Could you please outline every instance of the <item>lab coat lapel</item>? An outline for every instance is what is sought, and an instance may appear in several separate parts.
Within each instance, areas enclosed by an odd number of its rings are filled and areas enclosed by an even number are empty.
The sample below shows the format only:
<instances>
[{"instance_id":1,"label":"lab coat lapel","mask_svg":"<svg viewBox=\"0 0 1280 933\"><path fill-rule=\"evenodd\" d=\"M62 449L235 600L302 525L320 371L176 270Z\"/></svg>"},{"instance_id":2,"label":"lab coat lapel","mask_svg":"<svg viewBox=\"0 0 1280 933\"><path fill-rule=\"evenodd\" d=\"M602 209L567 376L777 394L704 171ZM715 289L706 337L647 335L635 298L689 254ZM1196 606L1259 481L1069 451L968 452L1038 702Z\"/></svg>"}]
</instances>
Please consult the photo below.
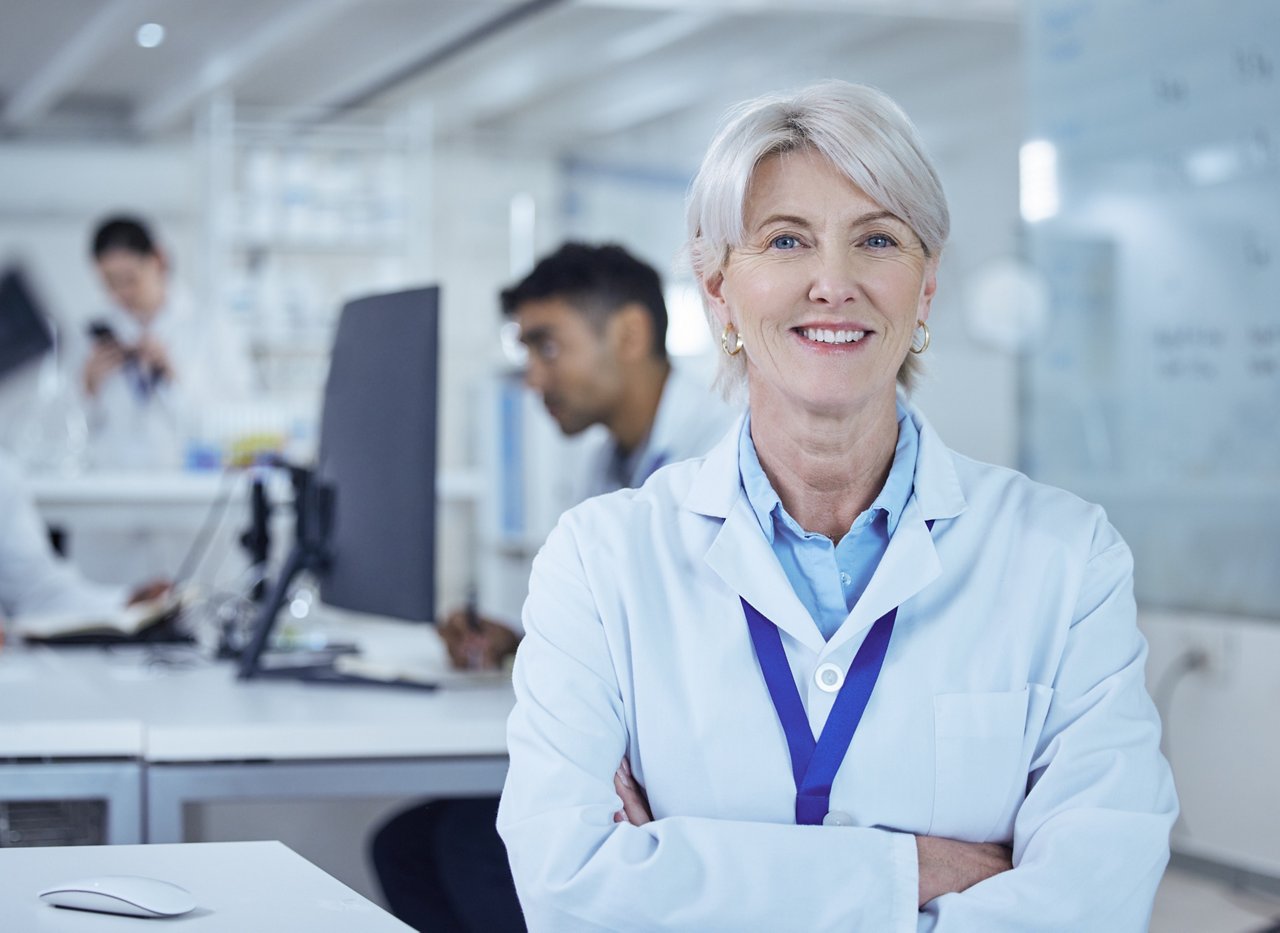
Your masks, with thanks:
<instances>
[{"instance_id":1,"label":"lab coat lapel","mask_svg":"<svg viewBox=\"0 0 1280 933\"><path fill-rule=\"evenodd\" d=\"M908 413L921 434L912 493L884 555L861 598L829 643L829 648L834 651L865 630L887 611L908 601L941 575L941 562L934 537L944 529L939 525L931 532L926 521L944 521L960 514L967 507L951 453L916 407L908 404Z\"/></svg>"},{"instance_id":2,"label":"lab coat lapel","mask_svg":"<svg viewBox=\"0 0 1280 933\"><path fill-rule=\"evenodd\" d=\"M866 589L846 620L828 644L834 652L856 635L867 629L886 612L904 603L923 589L941 574L941 565L932 537L921 511L917 498L913 495L904 509L896 530Z\"/></svg>"},{"instance_id":3,"label":"lab coat lapel","mask_svg":"<svg viewBox=\"0 0 1280 933\"><path fill-rule=\"evenodd\" d=\"M744 494L727 517L706 555L706 562L734 592L746 600L780 629L816 653L822 653L826 644L813 619L798 598L764 535L746 499Z\"/></svg>"},{"instance_id":4,"label":"lab coat lapel","mask_svg":"<svg viewBox=\"0 0 1280 933\"><path fill-rule=\"evenodd\" d=\"M741 486L737 457L742 418L708 454L683 504L699 514L724 520L704 557L708 565L734 593L748 601L779 628L816 653L824 651L825 643L814 621L796 595L763 533Z\"/></svg>"}]
</instances>

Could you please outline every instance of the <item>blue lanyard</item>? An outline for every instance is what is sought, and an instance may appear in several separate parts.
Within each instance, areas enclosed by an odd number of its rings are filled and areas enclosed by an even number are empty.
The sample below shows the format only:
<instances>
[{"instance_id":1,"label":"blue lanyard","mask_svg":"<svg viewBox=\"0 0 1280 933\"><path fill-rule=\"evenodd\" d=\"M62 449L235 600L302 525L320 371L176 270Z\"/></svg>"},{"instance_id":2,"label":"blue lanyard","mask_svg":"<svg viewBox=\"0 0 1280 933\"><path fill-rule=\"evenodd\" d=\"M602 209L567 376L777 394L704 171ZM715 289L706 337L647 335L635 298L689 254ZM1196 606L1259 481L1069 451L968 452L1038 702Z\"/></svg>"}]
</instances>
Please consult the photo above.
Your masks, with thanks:
<instances>
[{"instance_id":1,"label":"blue lanyard","mask_svg":"<svg viewBox=\"0 0 1280 933\"><path fill-rule=\"evenodd\" d=\"M806 713L787 660L778 628L745 599L740 597L755 651L776 712L786 737L796 789L796 824L819 825L829 811L832 783L845 757L880 673L892 633L898 607L891 608L874 623L856 654L817 742L813 738ZM931 531L933 521L926 523Z\"/></svg>"}]
</instances>

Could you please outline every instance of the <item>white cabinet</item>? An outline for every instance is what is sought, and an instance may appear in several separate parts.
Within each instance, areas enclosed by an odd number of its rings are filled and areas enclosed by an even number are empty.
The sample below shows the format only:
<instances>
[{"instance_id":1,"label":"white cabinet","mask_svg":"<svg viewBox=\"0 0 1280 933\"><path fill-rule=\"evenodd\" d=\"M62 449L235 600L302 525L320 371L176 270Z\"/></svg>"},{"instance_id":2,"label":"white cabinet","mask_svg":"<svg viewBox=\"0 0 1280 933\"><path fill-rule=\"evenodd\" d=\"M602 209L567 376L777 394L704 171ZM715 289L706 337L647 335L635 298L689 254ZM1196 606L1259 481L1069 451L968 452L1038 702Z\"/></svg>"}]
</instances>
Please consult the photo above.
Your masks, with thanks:
<instances>
[{"instance_id":1,"label":"white cabinet","mask_svg":"<svg viewBox=\"0 0 1280 933\"><path fill-rule=\"evenodd\" d=\"M350 298L424 283L427 271L427 195L430 178L429 122L423 113L352 113L337 121L315 122L237 111L225 100L211 108L202 127L208 183L207 302L239 322L251 345L262 386L270 396L318 396L325 375L331 334L341 305Z\"/></svg>"}]
</instances>

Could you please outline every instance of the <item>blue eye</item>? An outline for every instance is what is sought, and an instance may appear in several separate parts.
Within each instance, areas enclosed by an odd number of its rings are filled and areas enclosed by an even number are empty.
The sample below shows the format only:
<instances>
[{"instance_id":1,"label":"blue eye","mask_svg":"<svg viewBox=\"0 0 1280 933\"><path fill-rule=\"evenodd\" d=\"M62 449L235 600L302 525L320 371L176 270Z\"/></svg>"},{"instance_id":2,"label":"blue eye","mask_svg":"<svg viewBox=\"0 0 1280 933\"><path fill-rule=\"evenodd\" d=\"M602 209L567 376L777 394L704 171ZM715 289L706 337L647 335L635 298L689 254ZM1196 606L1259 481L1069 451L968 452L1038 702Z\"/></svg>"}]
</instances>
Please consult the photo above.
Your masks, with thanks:
<instances>
[{"instance_id":1,"label":"blue eye","mask_svg":"<svg viewBox=\"0 0 1280 933\"><path fill-rule=\"evenodd\" d=\"M781 250L791 250L796 248L800 245L798 239L791 235L783 234L772 239L770 245L775 248Z\"/></svg>"},{"instance_id":2,"label":"blue eye","mask_svg":"<svg viewBox=\"0 0 1280 933\"><path fill-rule=\"evenodd\" d=\"M870 247L877 249L889 248L895 246L896 242L889 236L882 234L874 234L867 237L865 243Z\"/></svg>"}]
</instances>

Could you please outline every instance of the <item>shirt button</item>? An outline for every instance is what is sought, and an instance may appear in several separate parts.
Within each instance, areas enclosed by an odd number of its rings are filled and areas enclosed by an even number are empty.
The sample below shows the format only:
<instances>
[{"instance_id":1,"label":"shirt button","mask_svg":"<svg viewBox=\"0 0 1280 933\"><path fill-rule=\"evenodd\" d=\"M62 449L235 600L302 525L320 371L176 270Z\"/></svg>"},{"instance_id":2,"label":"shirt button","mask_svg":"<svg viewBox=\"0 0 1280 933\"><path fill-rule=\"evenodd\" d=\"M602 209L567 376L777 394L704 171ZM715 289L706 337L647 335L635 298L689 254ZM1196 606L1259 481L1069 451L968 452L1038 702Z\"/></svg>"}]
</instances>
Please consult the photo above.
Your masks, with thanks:
<instances>
[{"instance_id":1,"label":"shirt button","mask_svg":"<svg viewBox=\"0 0 1280 933\"><path fill-rule=\"evenodd\" d=\"M847 587L852 583L851 577L848 573L842 571L839 575L840 580L842 584Z\"/></svg>"},{"instance_id":2,"label":"shirt button","mask_svg":"<svg viewBox=\"0 0 1280 933\"><path fill-rule=\"evenodd\" d=\"M818 667L815 673L815 682L819 689L829 693L837 692L841 687L844 681L844 671L836 665L831 663L824 663Z\"/></svg>"},{"instance_id":3,"label":"shirt button","mask_svg":"<svg viewBox=\"0 0 1280 933\"><path fill-rule=\"evenodd\" d=\"M837 810L832 810L823 817L822 825L827 826L850 826L854 825L852 816L845 811Z\"/></svg>"}]
</instances>

